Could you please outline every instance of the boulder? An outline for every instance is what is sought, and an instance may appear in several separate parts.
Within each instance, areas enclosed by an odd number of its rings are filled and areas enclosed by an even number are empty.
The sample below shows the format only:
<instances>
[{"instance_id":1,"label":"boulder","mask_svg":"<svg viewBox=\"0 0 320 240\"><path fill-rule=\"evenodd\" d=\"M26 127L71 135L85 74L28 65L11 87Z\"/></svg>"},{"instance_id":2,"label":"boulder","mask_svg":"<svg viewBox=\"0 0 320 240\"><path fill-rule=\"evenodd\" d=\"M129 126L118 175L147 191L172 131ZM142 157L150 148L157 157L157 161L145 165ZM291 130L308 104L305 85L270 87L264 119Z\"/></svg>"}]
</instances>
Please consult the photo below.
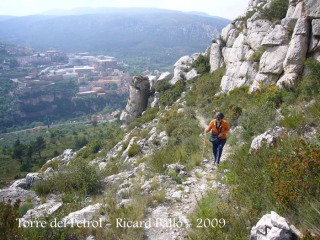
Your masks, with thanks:
<instances>
[{"instance_id":1,"label":"boulder","mask_svg":"<svg viewBox=\"0 0 320 240\"><path fill-rule=\"evenodd\" d=\"M25 177L24 179L20 179L15 181L9 188L21 188L26 190L28 189L28 185Z\"/></svg>"},{"instance_id":2,"label":"boulder","mask_svg":"<svg viewBox=\"0 0 320 240\"><path fill-rule=\"evenodd\" d=\"M166 131L162 131L162 133L161 131L159 135L161 146L167 145L168 141L169 141L169 137L167 136Z\"/></svg>"},{"instance_id":3,"label":"boulder","mask_svg":"<svg viewBox=\"0 0 320 240\"><path fill-rule=\"evenodd\" d=\"M286 44L288 43L288 33L285 27L281 25L277 25L273 28L270 28L267 33L265 37L263 39L261 44L264 46L276 46Z\"/></svg>"},{"instance_id":4,"label":"boulder","mask_svg":"<svg viewBox=\"0 0 320 240\"><path fill-rule=\"evenodd\" d=\"M187 73L185 76L186 80L190 80L195 78L199 76L199 75L196 70L197 69L192 68L194 69L192 69L188 72Z\"/></svg>"},{"instance_id":5,"label":"boulder","mask_svg":"<svg viewBox=\"0 0 320 240\"><path fill-rule=\"evenodd\" d=\"M46 175L50 174L54 172L54 169L51 167L50 167L45 170L44 175Z\"/></svg>"},{"instance_id":6,"label":"boulder","mask_svg":"<svg viewBox=\"0 0 320 240\"><path fill-rule=\"evenodd\" d=\"M119 181L124 181L126 179L133 177L134 175L132 171L128 171L126 172L121 172L117 174L112 175L105 178L104 181L106 185L113 185L117 183Z\"/></svg>"},{"instance_id":7,"label":"boulder","mask_svg":"<svg viewBox=\"0 0 320 240\"><path fill-rule=\"evenodd\" d=\"M195 59L189 56L184 56L182 57L178 60L177 61L174 65L174 67L180 66L183 65L190 65L194 60Z\"/></svg>"},{"instance_id":8,"label":"boulder","mask_svg":"<svg viewBox=\"0 0 320 240\"><path fill-rule=\"evenodd\" d=\"M26 176L26 180L27 188L30 189L39 179L39 173L28 173Z\"/></svg>"},{"instance_id":9,"label":"boulder","mask_svg":"<svg viewBox=\"0 0 320 240\"><path fill-rule=\"evenodd\" d=\"M249 47L246 45L241 45L241 47L226 48L226 47L222 49L222 54L224 59L226 63L230 63L240 61L244 61L245 59L245 57L249 50Z\"/></svg>"},{"instance_id":10,"label":"boulder","mask_svg":"<svg viewBox=\"0 0 320 240\"><path fill-rule=\"evenodd\" d=\"M249 45L253 50L257 50L261 45L262 40L263 40L267 33L269 29L272 25L272 23L268 20L261 19L252 21L250 18L247 22L248 28L247 38L247 42Z\"/></svg>"},{"instance_id":11,"label":"boulder","mask_svg":"<svg viewBox=\"0 0 320 240\"><path fill-rule=\"evenodd\" d=\"M1 201L2 199L7 202L9 199L13 203L18 199L22 200L21 201L21 204L32 201L31 202L35 205L39 205L40 201L41 202L40 198L36 195L34 191L22 189L23 188L16 187L18 188L13 188L1 189L0 192L0 197Z\"/></svg>"},{"instance_id":12,"label":"boulder","mask_svg":"<svg viewBox=\"0 0 320 240\"><path fill-rule=\"evenodd\" d=\"M159 107L160 99L160 94L159 92L155 92L153 100L150 105L151 108L157 108Z\"/></svg>"},{"instance_id":13,"label":"boulder","mask_svg":"<svg viewBox=\"0 0 320 240\"><path fill-rule=\"evenodd\" d=\"M240 78L244 78L246 77L251 78L251 79L255 77L256 73L256 71L254 67L255 63L251 63L246 61L243 62L239 61L237 62L236 62L228 64L228 66L225 75L236 79Z\"/></svg>"},{"instance_id":14,"label":"boulder","mask_svg":"<svg viewBox=\"0 0 320 240\"><path fill-rule=\"evenodd\" d=\"M73 212L68 215L62 219L63 220L61 221L66 223L66 226L71 226L71 225L75 226L75 224L80 223L80 224L86 221L86 222L94 220L94 217L98 211L99 211L102 206L102 204L98 203L94 205L90 205L78 211Z\"/></svg>"},{"instance_id":15,"label":"boulder","mask_svg":"<svg viewBox=\"0 0 320 240\"><path fill-rule=\"evenodd\" d=\"M59 209L63 204L62 202L48 202L38 206L33 209L28 210L21 220L23 221L21 222L33 219L38 219L44 217L50 216L51 215Z\"/></svg>"},{"instance_id":16,"label":"boulder","mask_svg":"<svg viewBox=\"0 0 320 240\"><path fill-rule=\"evenodd\" d=\"M270 73L274 74L279 75L283 72L283 62L286 57L288 48L288 45L284 45L280 46L277 46L268 48L262 55L260 60L259 73Z\"/></svg>"},{"instance_id":17,"label":"boulder","mask_svg":"<svg viewBox=\"0 0 320 240\"><path fill-rule=\"evenodd\" d=\"M290 230L288 223L285 221L287 220L276 213L277 212L271 211L271 224L276 227L281 229Z\"/></svg>"},{"instance_id":18,"label":"boulder","mask_svg":"<svg viewBox=\"0 0 320 240\"><path fill-rule=\"evenodd\" d=\"M230 31L236 27L232 24L228 24L225 28L222 29L221 34L221 39L225 42L227 42L229 34Z\"/></svg>"},{"instance_id":19,"label":"boulder","mask_svg":"<svg viewBox=\"0 0 320 240\"><path fill-rule=\"evenodd\" d=\"M187 78L187 72L189 72L189 68L190 66L193 62L195 60L202 54L198 53L195 53L191 55L193 56L184 56L182 57L174 64L173 77L170 81L171 84L176 84L179 80L183 80ZM188 76L188 78L193 77L195 76L193 70Z\"/></svg>"},{"instance_id":20,"label":"boulder","mask_svg":"<svg viewBox=\"0 0 320 240\"><path fill-rule=\"evenodd\" d=\"M274 240L278 239L285 240L296 240L299 238L298 237L295 233L289 226L285 218L279 216L276 212L272 211L271 210L271 214L267 214L263 216L251 230L250 238L248 239L253 240Z\"/></svg>"},{"instance_id":21,"label":"boulder","mask_svg":"<svg viewBox=\"0 0 320 240\"><path fill-rule=\"evenodd\" d=\"M276 85L277 87L285 89L289 89L293 87L297 81L299 76L297 73L286 73L277 81Z\"/></svg>"},{"instance_id":22,"label":"boulder","mask_svg":"<svg viewBox=\"0 0 320 240\"><path fill-rule=\"evenodd\" d=\"M172 73L168 72L165 72L161 73L161 74L158 79L158 81L163 80L169 80L173 77Z\"/></svg>"},{"instance_id":23,"label":"boulder","mask_svg":"<svg viewBox=\"0 0 320 240\"><path fill-rule=\"evenodd\" d=\"M247 82L247 78L240 78L236 79L225 75L225 76L222 77L221 83L220 85L222 92L228 92L234 89L242 86Z\"/></svg>"},{"instance_id":24,"label":"boulder","mask_svg":"<svg viewBox=\"0 0 320 240\"><path fill-rule=\"evenodd\" d=\"M129 150L133 144L134 144L137 139L137 137L133 137L130 141L127 147L122 154L122 158L126 158L128 155Z\"/></svg>"},{"instance_id":25,"label":"boulder","mask_svg":"<svg viewBox=\"0 0 320 240\"><path fill-rule=\"evenodd\" d=\"M130 206L134 206L134 200L132 199L121 199L120 203L118 204L117 205L118 210L119 208L124 207L126 208Z\"/></svg>"},{"instance_id":26,"label":"boulder","mask_svg":"<svg viewBox=\"0 0 320 240\"><path fill-rule=\"evenodd\" d=\"M266 131L265 133L261 134L254 138L251 144L250 150L250 154L253 150L257 150L262 147L263 143L265 143L269 146L274 144L275 143L277 138L283 134L284 130L284 128L279 127L275 127L274 129Z\"/></svg>"},{"instance_id":27,"label":"boulder","mask_svg":"<svg viewBox=\"0 0 320 240\"><path fill-rule=\"evenodd\" d=\"M61 160L60 160L62 164L68 165L70 161L76 154L76 152L75 152L71 149L65 149L62 155L61 156ZM49 162L48 160L47 164Z\"/></svg>"},{"instance_id":28,"label":"boulder","mask_svg":"<svg viewBox=\"0 0 320 240\"><path fill-rule=\"evenodd\" d=\"M173 77L170 81L170 83L174 85L177 81L181 80L185 77L185 73L188 68L188 66L186 65L178 65L176 67L175 65L174 71L174 75Z\"/></svg>"},{"instance_id":29,"label":"boulder","mask_svg":"<svg viewBox=\"0 0 320 240\"><path fill-rule=\"evenodd\" d=\"M242 45L246 45L246 36L242 33L240 33L237 38L236 38L232 47L234 48L238 48L244 46Z\"/></svg>"},{"instance_id":30,"label":"boulder","mask_svg":"<svg viewBox=\"0 0 320 240\"><path fill-rule=\"evenodd\" d=\"M264 86L269 86L276 83L279 77L277 76L279 75L271 74L258 73L255 77L255 78L253 82L250 86L250 90L249 90L251 93L257 91L261 90L261 87Z\"/></svg>"},{"instance_id":31,"label":"boulder","mask_svg":"<svg viewBox=\"0 0 320 240\"><path fill-rule=\"evenodd\" d=\"M226 45L228 47L232 47L235 41L239 34L239 31L236 29L231 29L228 34L228 39Z\"/></svg>"}]
</instances>

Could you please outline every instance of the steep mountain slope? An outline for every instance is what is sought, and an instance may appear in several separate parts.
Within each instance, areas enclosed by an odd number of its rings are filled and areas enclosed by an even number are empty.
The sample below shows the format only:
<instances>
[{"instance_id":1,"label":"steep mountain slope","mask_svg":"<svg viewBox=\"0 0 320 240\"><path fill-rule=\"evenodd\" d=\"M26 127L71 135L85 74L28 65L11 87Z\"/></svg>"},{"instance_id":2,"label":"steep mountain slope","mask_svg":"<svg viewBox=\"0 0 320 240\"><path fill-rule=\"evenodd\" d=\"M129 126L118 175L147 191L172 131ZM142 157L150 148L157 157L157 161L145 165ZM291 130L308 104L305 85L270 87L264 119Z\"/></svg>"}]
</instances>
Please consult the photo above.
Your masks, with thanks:
<instances>
[{"instance_id":1,"label":"steep mountain slope","mask_svg":"<svg viewBox=\"0 0 320 240\"><path fill-rule=\"evenodd\" d=\"M250 91L250 85L235 77L231 79L233 86L227 93L223 87L225 76L230 76L230 62L214 58L209 49L203 53L181 58L175 63L174 76L160 80L153 86L149 103L159 100L157 104L151 104L145 111L139 107L135 97L146 96L140 85L149 80L142 77L135 77L132 82L128 107L140 110L136 118L121 127L124 135L117 144L99 153L92 143L75 153L69 150L62 155L47 162L39 173L29 174L26 179L18 180L9 188L0 191L0 196L8 199L23 198L28 194L37 207L23 216L21 222L27 222L33 214L40 217L50 213L49 221L58 218L70 225L76 221L101 221L105 224L99 228L75 229L64 229L54 232L54 237L68 236L79 237L88 236L92 239L145 239L173 239L177 238L204 239L307 239L318 240L320 235L319 215L320 141L319 129L320 125L320 64L318 58L319 49L305 56L305 63L298 56L295 63L305 69L293 68L300 79L289 86L273 83L259 85L259 91ZM212 157L210 145L205 143L203 132L203 117L207 124L217 110L223 112L232 129L227 141L225 159L217 169L209 162ZM303 11L297 15L289 45L298 43L304 46L306 36L316 36L312 39L317 40L316 28L312 28L312 35L306 35L299 22L310 22L315 13L306 18ZM260 51L250 47L243 38L257 36L262 32L258 31L253 34L239 35L230 49L222 49L223 59L231 60L229 53L237 42L237 48L252 50L252 54ZM309 0L299 1L291 0L285 14L297 13L302 9L318 9L318 2ZM274 0L261 3L255 11L259 14L267 9L271 12L284 1ZM291 51L287 51L282 73L276 78L287 75ZM35 230L16 228L12 232L19 231L31 237ZM282 13L274 15L273 29L278 27ZM248 64L240 57L231 61L236 65ZM47 203L40 204L37 195L45 196ZM245 20L259 25L261 19L249 19ZM37 234L45 234L47 230L37 229ZM210 62L219 62L219 67L210 66ZM249 9L254 4L261 1L250 1ZM204 157L202 151L203 143L206 147ZM193 208L187 208L190 203L194 203ZM221 32L228 32L229 26ZM268 79L273 75L266 73Z\"/></svg>"}]
</instances>

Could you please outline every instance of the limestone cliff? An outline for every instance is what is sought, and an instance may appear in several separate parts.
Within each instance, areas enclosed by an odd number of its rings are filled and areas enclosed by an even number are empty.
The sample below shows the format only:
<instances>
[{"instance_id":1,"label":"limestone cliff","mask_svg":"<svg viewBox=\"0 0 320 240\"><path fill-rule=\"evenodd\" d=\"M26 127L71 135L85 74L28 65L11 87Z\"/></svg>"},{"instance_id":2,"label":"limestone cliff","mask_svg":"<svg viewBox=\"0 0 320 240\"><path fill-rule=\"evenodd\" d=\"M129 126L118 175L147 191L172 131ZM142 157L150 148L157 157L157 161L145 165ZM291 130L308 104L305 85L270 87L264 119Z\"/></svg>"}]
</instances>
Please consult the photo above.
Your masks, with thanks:
<instances>
[{"instance_id":1,"label":"limestone cliff","mask_svg":"<svg viewBox=\"0 0 320 240\"><path fill-rule=\"evenodd\" d=\"M219 39L213 40L209 53L211 70L212 72L224 64L226 65L226 72L221 81L221 88L222 92L228 92L237 87L244 86L250 86L250 92L258 90L263 86L275 85L279 87L292 87L303 73L304 60L308 57L313 57L320 62L320 2L315 0L290 0L288 9L286 15L283 19L269 19L263 13L266 9L274 7L271 0L264 1L256 0L251 0L247 10L244 14L225 27L222 31Z\"/></svg>"}]
</instances>

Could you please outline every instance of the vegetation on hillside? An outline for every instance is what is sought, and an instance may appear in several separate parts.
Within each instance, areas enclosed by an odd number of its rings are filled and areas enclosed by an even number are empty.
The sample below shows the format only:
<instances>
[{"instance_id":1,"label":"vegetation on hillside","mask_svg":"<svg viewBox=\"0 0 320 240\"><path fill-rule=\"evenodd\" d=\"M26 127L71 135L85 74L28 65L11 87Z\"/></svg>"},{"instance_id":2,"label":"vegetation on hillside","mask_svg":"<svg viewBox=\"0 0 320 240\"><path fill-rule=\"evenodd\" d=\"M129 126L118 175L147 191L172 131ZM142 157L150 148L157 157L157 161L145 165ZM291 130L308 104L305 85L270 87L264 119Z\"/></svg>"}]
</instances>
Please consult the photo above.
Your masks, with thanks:
<instances>
[{"instance_id":1,"label":"vegetation on hillside","mask_svg":"<svg viewBox=\"0 0 320 240\"><path fill-rule=\"evenodd\" d=\"M248 229L255 225L261 216L272 211L276 211L305 233L305 239L317 239L320 233L319 216L320 202L319 203L320 190L318 180L320 176L320 136L319 132L311 142L305 135L309 127L320 128L319 79L320 63L309 59L305 62L309 72L301 81L295 90L290 91L277 89L273 86L264 89L259 93L248 94L248 88L241 88L231 91L229 95L207 96L207 103L203 103L202 98L195 97L200 93L198 84L188 94L188 104L197 108L201 106L204 112L210 113L212 109L224 112L233 129L237 126L242 128L240 137L230 136L229 143L234 145L235 153L219 169L220 180L229 186L230 192L226 199L221 199L218 192L209 192L205 198L199 203L198 208L191 219L196 224L196 219L216 218L224 218L227 224L226 228L215 228L201 229L193 228L190 232L191 239L247 239L250 233ZM249 149L252 138L275 126L285 127L285 132L273 146L264 146L250 154ZM198 80L199 86L203 84L209 86L211 78L205 75ZM223 172L228 169L227 175ZM279 113L284 116L279 118ZM238 145L240 140L243 145ZM218 74L219 70L212 74Z\"/></svg>"},{"instance_id":2,"label":"vegetation on hillside","mask_svg":"<svg viewBox=\"0 0 320 240\"><path fill-rule=\"evenodd\" d=\"M196 118L196 111L210 119L216 111L223 111L232 128L242 129L239 135L230 135L228 142L234 147L234 154L225 162L221 163L218 172L218 180L228 186L230 194L221 196L218 190L209 192L198 203L197 208L190 218L193 227L188 232L190 239L247 239L251 228L265 213L276 211L305 233L305 239L316 239L309 233L318 234L319 230L320 188L317 180L320 176L320 137L319 132L312 142L304 134L307 128L320 126L318 73L320 69L320 64L312 60L307 60L308 74L302 79L295 90L281 90L273 86L264 88L258 93L248 94L248 87L242 87L225 94L218 94L221 77L225 71L224 67L212 73L206 73L197 79L190 81L182 88L179 84L175 87L164 82L156 87L162 94L164 103L171 104L167 107L161 106L159 110L149 109L140 117L134 120L128 128L131 132L127 141L123 143L123 150L127 148L130 140L135 137L135 141L128 150L128 155L135 157L138 164L145 163L144 180L152 179L159 174L169 175L170 179L178 184L185 180L178 172L165 168L169 164L176 163L184 165L187 171L201 165L201 144L202 140L199 135L202 131ZM147 208L166 202L165 183L160 184L154 181L151 188L160 190L151 194L144 194L139 183L139 176L133 183L133 187L129 192L123 193L127 199L132 199L134 206L116 208L117 188L109 188L102 193L100 181L107 176L130 170L130 164L118 160L120 156L115 156L106 163L106 168L102 172L87 163L91 160L104 154L121 138L123 132L113 126L101 126L98 131L91 128L91 134L100 134L99 136L89 137L87 146L78 152L77 157L72 160L71 164L58 174L39 182L34 186L34 190L45 199L46 195L52 193L62 194L63 202L69 204L56 214L64 215L80 207L85 197L94 196L107 205L101 208L101 213L107 215L113 224L119 216L129 219L143 220ZM158 131L165 131L168 137L168 144L163 148L156 148L154 153L146 157L142 155L138 142L148 136L148 131L141 126L153 120L157 117ZM250 143L254 137L276 126L286 127L283 134L271 147L264 146L256 151L249 153ZM112 225L107 230L95 229L94 235L101 239L112 237L118 239L132 238L139 239L144 235L142 228L136 229L131 228L119 229ZM196 228L198 219L211 219L215 217L223 227ZM58 237L62 235L75 237L83 235L82 229L64 230L62 234L59 230L53 236ZM179 97L183 89L191 89L185 94L186 105L175 101L172 95ZM45 136L46 144L55 144L58 134L52 134L53 140ZM12 151L18 159L21 155L18 146L22 143L15 142L16 152ZM43 166L42 171L49 167L60 169L54 162ZM74 129L73 136L67 135L70 142L74 141L74 137L81 134ZM35 233L28 229L23 234L30 236ZM15 208L11 208L12 214L16 214ZM155 139L153 145L160 146ZM45 148L40 155L45 155ZM33 157L40 157L37 152ZM106 134L101 133L109 128Z\"/></svg>"},{"instance_id":3,"label":"vegetation on hillside","mask_svg":"<svg viewBox=\"0 0 320 240\"><path fill-rule=\"evenodd\" d=\"M61 121L78 117L82 117L86 115L98 112L108 108L109 112L118 109L123 109L126 103L128 95L127 93L119 94L115 92L109 92L105 97L88 96L79 98L75 98L76 94L78 91L78 84L73 80L63 81L49 86L39 87L31 90L26 90L15 95L17 84L9 80L0 80L0 132L9 132L26 128L50 124L53 122ZM48 97L49 97L49 101L44 100L42 99ZM36 105L32 103L36 101Z\"/></svg>"},{"instance_id":4,"label":"vegetation on hillside","mask_svg":"<svg viewBox=\"0 0 320 240\"><path fill-rule=\"evenodd\" d=\"M69 149L78 150L85 146L87 147L80 152L81 159L88 159L89 157L93 157L99 154L98 151L102 151L100 154L102 154L109 150L121 137L122 133L118 125L113 123L107 124L99 124L96 126L90 123L85 125L73 125L49 129L42 129L32 132L23 132L17 135L6 135L6 139L2 139L0 150L0 160L1 164L0 171L1 178L0 181L0 187L5 186L14 179L18 179L22 177L27 173L37 171L42 167L47 160L62 154L65 149ZM47 167L51 167L56 168L54 164L50 166L46 165L40 171L45 171Z\"/></svg>"},{"instance_id":5,"label":"vegetation on hillside","mask_svg":"<svg viewBox=\"0 0 320 240\"><path fill-rule=\"evenodd\" d=\"M4 131L7 126L11 126L9 125L14 121L13 117L14 107L15 102L13 94L14 91L17 86L17 84L10 80L6 79L0 79L0 132Z\"/></svg>"},{"instance_id":6,"label":"vegetation on hillside","mask_svg":"<svg viewBox=\"0 0 320 240\"><path fill-rule=\"evenodd\" d=\"M259 9L263 18L264 18L275 21L280 19L280 20L286 17L287 12L289 5L289 1L285 0L272 0L269 7L267 8L263 8Z\"/></svg>"}]
</instances>

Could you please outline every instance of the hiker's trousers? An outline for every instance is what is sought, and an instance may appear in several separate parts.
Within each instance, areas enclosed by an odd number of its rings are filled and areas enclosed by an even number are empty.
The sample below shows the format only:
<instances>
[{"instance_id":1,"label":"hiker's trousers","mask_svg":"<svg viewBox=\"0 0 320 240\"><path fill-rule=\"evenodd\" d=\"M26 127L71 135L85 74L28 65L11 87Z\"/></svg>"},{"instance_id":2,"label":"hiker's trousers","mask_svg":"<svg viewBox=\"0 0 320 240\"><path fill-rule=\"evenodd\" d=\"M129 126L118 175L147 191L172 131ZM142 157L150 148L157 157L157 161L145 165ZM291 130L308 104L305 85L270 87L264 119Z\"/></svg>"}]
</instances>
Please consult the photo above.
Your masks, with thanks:
<instances>
[{"instance_id":1,"label":"hiker's trousers","mask_svg":"<svg viewBox=\"0 0 320 240\"><path fill-rule=\"evenodd\" d=\"M220 163L220 159L222 154L223 148L226 142L226 139L221 140L220 138L219 141L215 142L212 143L212 149L214 157L214 161L217 165L218 164Z\"/></svg>"}]
</instances>

